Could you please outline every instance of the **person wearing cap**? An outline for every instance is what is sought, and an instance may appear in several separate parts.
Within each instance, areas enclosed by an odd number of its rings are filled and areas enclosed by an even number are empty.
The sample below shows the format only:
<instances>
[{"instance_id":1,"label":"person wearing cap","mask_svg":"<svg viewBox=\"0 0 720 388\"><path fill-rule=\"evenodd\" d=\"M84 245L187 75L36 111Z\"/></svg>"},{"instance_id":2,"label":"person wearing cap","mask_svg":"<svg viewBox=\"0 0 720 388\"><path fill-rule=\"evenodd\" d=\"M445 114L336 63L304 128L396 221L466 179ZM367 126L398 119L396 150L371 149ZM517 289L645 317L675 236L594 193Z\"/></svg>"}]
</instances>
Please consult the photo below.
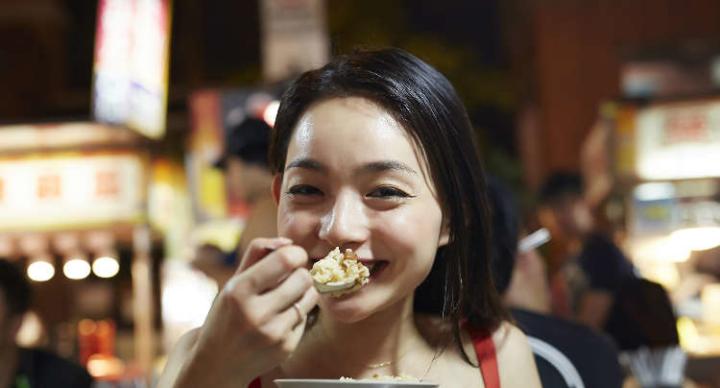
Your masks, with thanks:
<instances>
[{"instance_id":1,"label":"person wearing cap","mask_svg":"<svg viewBox=\"0 0 720 388\"><path fill-rule=\"evenodd\" d=\"M250 241L257 237L276 236L276 206L271 195L272 174L269 169L267 157L271 128L263 119L249 117L230 129L227 137L224 155L213 164L224 172L227 192L231 200L240 200L249 205L250 211L245 223L237 248L232 252L222 252L218 247L207 244L200 247L192 265L216 280L221 287L233 274L238 264L238 259L246 249Z\"/></svg>"},{"instance_id":2,"label":"person wearing cap","mask_svg":"<svg viewBox=\"0 0 720 388\"><path fill-rule=\"evenodd\" d=\"M630 260L609 236L598 228L592 210L584 197L584 187L582 178L578 173L558 171L550 175L541 188L538 195L540 204L538 216L541 224L550 230L551 234L564 243L566 254L557 277L562 279L554 284L561 287L565 284L568 291L564 302L558 304L569 308L570 317L598 330L603 330L611 314L616 295L624 286L637 278L635 268Z\"/></svg>"},{"instance_id":3,"label":"person wearing cap","mask_svg":"<svg viewBox=\"0 0 720 388\"><path fill-rule=\"evenodd\" d=\"M568 387L603 388L622 387L623 375L619 360L619 352L609 337L596 332L586 325L560 318L551 315L550 289L547 280L545 262L536 249L539 244L522 244L527 239L517 240L522 233L513 193L496 178L490 177L488 181L488 193L493 231L494 243L491 250L494 280L496 285L518 326L528 336L543 387Z\"/></svg>"}]
</instances>

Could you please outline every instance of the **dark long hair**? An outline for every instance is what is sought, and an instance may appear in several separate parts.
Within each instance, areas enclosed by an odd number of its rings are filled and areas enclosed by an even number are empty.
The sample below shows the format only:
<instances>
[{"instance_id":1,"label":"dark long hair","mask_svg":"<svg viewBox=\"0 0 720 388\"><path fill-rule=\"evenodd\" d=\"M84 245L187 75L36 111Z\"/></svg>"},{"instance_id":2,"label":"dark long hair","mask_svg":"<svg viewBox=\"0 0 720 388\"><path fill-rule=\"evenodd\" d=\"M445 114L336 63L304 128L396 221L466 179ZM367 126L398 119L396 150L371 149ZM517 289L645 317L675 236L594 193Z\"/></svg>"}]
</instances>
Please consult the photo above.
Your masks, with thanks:
<instances>
[{"instance_id":1,"label":"dark long hair","mask_svg":"<svg viewBox=\"0 0 720 388\"><path fill-rule=\"evenodd\" d=\"M434 68L411 54L399 49L384 49L375 51L363 51L337 57L322 68L306 72L291 84L282 97L270 145L270 168L275 173L282 173L286 162L288 144L299 118L313 104L323 100L341 97L364 97L386 109L397 120L420 147L426 158L450 234L449 243L438 250L431 274L419 290L435 289L442 298L442 305L436 313L452 323L454 338L459 343L460 323L466 319L479 329L494 330L507 315L501 304L493 283L490 264L488 214L485 178L470 123L464 107L449 81ZM438 272L445 275L438 278Z\"/></svg>"}]
</instances>

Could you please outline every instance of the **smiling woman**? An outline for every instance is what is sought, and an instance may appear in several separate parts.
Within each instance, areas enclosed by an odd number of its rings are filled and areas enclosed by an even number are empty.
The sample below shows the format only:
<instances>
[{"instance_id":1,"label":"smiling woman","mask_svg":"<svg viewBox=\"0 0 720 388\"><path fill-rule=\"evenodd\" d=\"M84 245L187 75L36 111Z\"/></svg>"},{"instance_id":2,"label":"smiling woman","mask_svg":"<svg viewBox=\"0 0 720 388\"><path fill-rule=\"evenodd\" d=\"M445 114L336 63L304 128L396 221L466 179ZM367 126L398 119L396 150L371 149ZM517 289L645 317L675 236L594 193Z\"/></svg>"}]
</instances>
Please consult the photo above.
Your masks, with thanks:
<instances>
[{"instance_id":1,"label":"smiling woman","mask_svg":"<svg viewBox=\"0 0 720 388\"><path fill-rule=\"evenodd\" d=\"M236 386L271 387L275 379L335 379L344 376L361 379L379 375L410 375L445 386L482 387L536 387L540 385L527 341L521 332L507 322L490 276L487 217L484 175L465 110L447 79L430 66L405 51L390 49L341 56L322 68L305 73L289 87L282 100L272 138L270 160L274 175L272 193L278 204L278 239L255 239L236 274L220 294L203 327L187 335L172 353L160 386ZM337 297L317 294L307 268L334 248L351 249L362 263L372 269L368 283L357 291ZM446 299L441 316L426 318L414 312L415 291L427 278L435 262L448 274L438 286ZM318 306L311 325L304 316Z\"/></svg>"}]
</instances>

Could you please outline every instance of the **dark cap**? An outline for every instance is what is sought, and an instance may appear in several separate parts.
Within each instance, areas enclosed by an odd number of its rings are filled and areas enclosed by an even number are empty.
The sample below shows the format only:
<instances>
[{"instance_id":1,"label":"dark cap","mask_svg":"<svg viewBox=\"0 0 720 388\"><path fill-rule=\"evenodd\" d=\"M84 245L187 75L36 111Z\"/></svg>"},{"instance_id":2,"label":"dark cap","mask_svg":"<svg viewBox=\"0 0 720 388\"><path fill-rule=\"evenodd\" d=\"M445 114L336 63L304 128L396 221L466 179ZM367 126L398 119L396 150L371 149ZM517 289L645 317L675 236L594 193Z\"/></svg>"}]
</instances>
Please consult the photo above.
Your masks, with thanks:
<instances>
[{"instance_id":1,"label":"dark cap","mask_svg":"<svg viewBox=\"0 0 720 388\"><path fill-rule=\"evenodd\" d=\"M214 163L215 167L222 169L226 168L228 157L237 157L245 162L267 166L268 164L267 156L270 138L271 127L262 119L254 118L247 118L237 125L230 128L225 139L225 147L223 155Z\"/></svg>"}]
</instances>

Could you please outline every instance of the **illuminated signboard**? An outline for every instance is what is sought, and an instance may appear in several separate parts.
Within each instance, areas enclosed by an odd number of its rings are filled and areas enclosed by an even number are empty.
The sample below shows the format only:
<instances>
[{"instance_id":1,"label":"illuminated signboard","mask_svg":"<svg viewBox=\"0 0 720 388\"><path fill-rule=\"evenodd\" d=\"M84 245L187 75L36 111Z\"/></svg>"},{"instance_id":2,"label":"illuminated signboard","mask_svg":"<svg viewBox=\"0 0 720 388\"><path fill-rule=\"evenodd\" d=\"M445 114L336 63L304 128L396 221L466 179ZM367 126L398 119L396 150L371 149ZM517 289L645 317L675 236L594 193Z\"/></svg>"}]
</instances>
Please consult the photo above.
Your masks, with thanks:
<instances>
[{"instance_id":1,"label":"illuminated signboard","mask_svg":"<svg viewBox=\"0 0 720 388\"><path fill-rule=\"evenodd\" d=\"M93 88L93 112L96 120L107 123L127 126L150 138L160 138L165 134L170 20L169 8L171 0L99 0L98 9Z\"/></svg>"},{"instance_id":2,"label":"illuminated signboard","mask_svg":"<svg viewBox=\"0 0 720 388\"><path fill-rule=\"evenodd\" d=\"M643 109L638 112L636 124L636 172L640 178L649 180L684 179L710 177L720 177L720 101L709 101L670 103Z\"/></svg>"},{"instance_id":3,"label":"illuminated signboard","mask_svg":"<svg viewBox=\"0 0 720 388\"><path fill-rule=\"evenodd\" d=\"M145 162L140 156L130 153L99 153L95 154L61 154L49 157L31 158L0 159L0 231L40 230L58 227L81 227L106 223L125 222L131 223L141 221L144 213L145 193Z\"/></svg>"}]
</instances>

